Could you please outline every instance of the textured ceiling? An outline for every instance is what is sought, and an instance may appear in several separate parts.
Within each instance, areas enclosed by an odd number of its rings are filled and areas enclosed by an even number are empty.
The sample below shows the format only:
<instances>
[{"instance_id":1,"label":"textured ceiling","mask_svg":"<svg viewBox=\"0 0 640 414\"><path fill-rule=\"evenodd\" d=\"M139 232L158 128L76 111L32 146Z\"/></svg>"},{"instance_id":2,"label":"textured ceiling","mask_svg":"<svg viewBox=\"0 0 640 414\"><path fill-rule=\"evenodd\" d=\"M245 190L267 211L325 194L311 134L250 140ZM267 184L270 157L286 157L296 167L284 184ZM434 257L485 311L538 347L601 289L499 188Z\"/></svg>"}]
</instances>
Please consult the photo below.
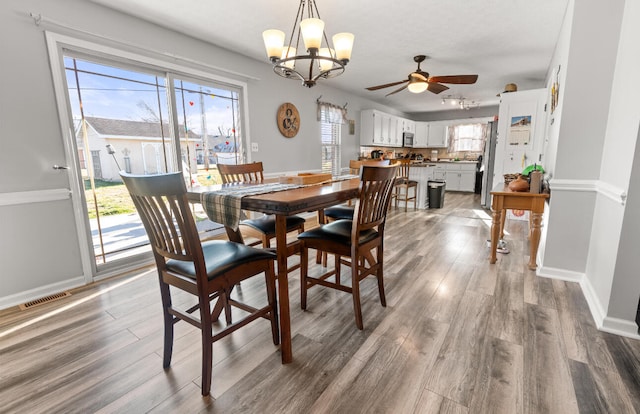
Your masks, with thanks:
<instances>
[{"instance_id":1,"label":"textured ceiling","mask_svg":"<svg viewBox=\"0 0 640 414\"><path fill-rule=\"evenodd\" d=\"M544 78L555 47L568 0L416 0L317 0L318 11L326 24L325 31L329 36L346 30L355 34L354 52L344 74L328 81L338 87L406 112L422 112L449 109L439 99L447 95L462 96L483 106L498 104L497 93L502 92L506 83L516 83L519 91L544 87ZM227 48L261 61L267 61L261 33L264 29L279 28L289 36L299 2L295 0L224 0L91 0L97 3ZM420 53L429 57L422 65L422 69L433 76L468 74L479 74L475 85L447 85L451 88L438 95L428 92L413 94L405 90L389 97L384 96L395 88L388 88L373 92L364 89L369 86L404 80L417 66L412 58Z\"/></svg>"}]
</instances>

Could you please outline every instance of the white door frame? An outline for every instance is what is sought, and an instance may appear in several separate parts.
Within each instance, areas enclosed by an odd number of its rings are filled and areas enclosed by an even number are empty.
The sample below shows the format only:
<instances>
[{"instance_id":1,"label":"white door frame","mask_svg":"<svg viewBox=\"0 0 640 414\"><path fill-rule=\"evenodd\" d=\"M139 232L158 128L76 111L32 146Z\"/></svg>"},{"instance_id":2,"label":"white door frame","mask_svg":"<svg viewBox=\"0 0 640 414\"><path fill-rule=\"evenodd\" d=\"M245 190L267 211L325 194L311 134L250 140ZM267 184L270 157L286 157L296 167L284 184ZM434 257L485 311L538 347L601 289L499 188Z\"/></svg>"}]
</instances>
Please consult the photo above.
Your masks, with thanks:
<instances>
[{"instance_id":1,"label":"white door frame","mask_svg":"<svg viewBox=\"0 0 640 414\"><path fill-rule=\"evenodd\" d=\"M202 67L209 67L208 65L184 60L185 65L176 64L174 55L172 61L148 57L149 50L144 50L146 55L134 52L140 48L123 44L121 49L45 30L45 35L53 81L56 102L67 162L69 178L69 190L71 195L80 249L84 281L88 284L96 280L106 278L140 266L152 263L152 255L140 256L139 260L127 262L126 265L112 266L105 265L99 272L95 262L92 237L84 200L84 189L78 157L71 108L68 95L64 64L64 53L65 49L107 59L134 62L153 67L157 70L228 84L239 88L242 92L242 103L243 115L241 119L246 145L250 147L248 117L247 82L225 77L188 66L190 62ZM219 68L210 67L212 71L219 71ZM181 165L180 160L176 160L176 165ZM172 153L180 154L178 149Z\"/></svg>"}]
</instances>

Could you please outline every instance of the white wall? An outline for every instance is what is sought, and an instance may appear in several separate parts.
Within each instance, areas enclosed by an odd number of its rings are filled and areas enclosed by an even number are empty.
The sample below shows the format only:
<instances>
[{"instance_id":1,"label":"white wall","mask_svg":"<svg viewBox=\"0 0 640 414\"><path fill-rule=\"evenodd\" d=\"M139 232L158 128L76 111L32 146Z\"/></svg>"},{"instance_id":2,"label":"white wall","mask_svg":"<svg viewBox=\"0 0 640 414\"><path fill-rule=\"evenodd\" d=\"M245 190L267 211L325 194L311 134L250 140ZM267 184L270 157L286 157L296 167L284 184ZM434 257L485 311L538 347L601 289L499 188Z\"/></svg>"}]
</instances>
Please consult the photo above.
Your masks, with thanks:
<instances>
[{"instance_id":1,"label":"white wall","mask_svg":"<svg viewBox=\"0 0 640 414\"><path fill-rule=\"evenodd\" d=\"M609 2L572 2L549 71L548 86L553 80L553 72L560 64L560 112L552 117L554 124L547 125L547 154L552 175L549 217L541 275L580 281L596 323L600 329L637 338L637 327L633 321L640 292L640 279L637 275L637 247L640 242L640 217L637 213L640 207L640 152L636 146L639 138L640 110L634 101L640 90L640 82L634 73L640 64L637 43L640 33L636 23L640 17L640 5L634 1L617 0Z\"/></svg>"},{"instance_id":2,"label":"white wall","mask_svg":"<svg viewBox=\"0 0 640 414\"><path fill-rule=\"evenodd\" d=\"M616 195L625 192L629 194L624 206L614 197L608 197L599 194L599 201L595 212L592 242L594 246L590 252L587 270L587 277L592 284L609 284L610 297L601 292L599 296L607 316L604 322L605 329L625 329L620 326L622 321L633 321L640 294L640 277L638 273L638 247L640 243L640 171L640 150L638 146L640 118L640 106L635 102L640 93L640 80L637 75L637 71L640 66L640 56L637 41L640 37L640 29L637 23L640 19L640 4L636 1L625 1L620 32L620 42L616 49L617 55L614 76L611 92L611 101L600 174L601 185ZM612 245L599 249L595 248L595 242ZM631 330L635 328L631 322L626 327ZM610 234L612 227L617 230L617 234Z\"/></svg>"},{"instance_id":3,"label":"white wall","mask_svg":"<svg viewBox=\"0 0 640 414\"><path fill-rule=\"evenodd\" d=\"M563 29L562 36L550 69L550 74L560 63L562 75L560 89L561 116L552 117L557 128L547 128L549 132L558 133L549 137L547 145L550 160L555 159L555 164L550 164L549 168L552 173L550 211L543 262L546 268L582 273L586 272L586 267L597 188L597 184L604 145L612 83L622 10L623 0L611 2L573 2L569 6L574 8L566 16L572 23L565 22L565 28L569 29L569 34ZM563 223L572 223L574 227L570 228ZM564 44L568 35L569 48ZM570 193L561 195L561 191Z\"/></svg>"},{"instance_id":4,"label":"white wall","mask_svg":"<svg viewBox=\"0 0 640 414\"><path fill-rule=\"evenodd\" d=\"M281 78L274 74L269 63L250 59L221 48L159 27L84 0L5 0L0 8L0 27L2 38L0 53L3 57L2 74L5 80L0 98L0 123L2 127L0 161L0 229L3 236L0 245L0 261L3 265L0 287L0 308L36 298L90 281L96 269L83 267L81 257L85 234L76 228L73 201L69 196L70 185L67 172L52 170L53 164L66 165L64 141L72 131L61 131L44 33L45 30L131 51L145 50L150 57L188 66L190 61L224 69L217 71L193 63L195 68L248 83L249 116L248 135L250 140L259 144L260 152L250 154L252 159L264 161L266 172L320 169L320 151L319 126L316 120L316 99L322 95L322 100L340 105L347 104L349 118L359 120L361 108L374 108L401 115L398 111L343 92L331 87L331 81L321 81L312 89L305 88L298 82ZM276 125L276 109L284 102L294 102L301 115L301 130L295 138L287 139L280 135ZM356 122L356 135L349 135L346 125L343 130L343 166L347 167L349 159L357 156L359 148L359 122ZM42 25L36 26L29 13L40 14L44 17ZM344 76L351 76L348 66Z\"/></svg>"}]
</instances>

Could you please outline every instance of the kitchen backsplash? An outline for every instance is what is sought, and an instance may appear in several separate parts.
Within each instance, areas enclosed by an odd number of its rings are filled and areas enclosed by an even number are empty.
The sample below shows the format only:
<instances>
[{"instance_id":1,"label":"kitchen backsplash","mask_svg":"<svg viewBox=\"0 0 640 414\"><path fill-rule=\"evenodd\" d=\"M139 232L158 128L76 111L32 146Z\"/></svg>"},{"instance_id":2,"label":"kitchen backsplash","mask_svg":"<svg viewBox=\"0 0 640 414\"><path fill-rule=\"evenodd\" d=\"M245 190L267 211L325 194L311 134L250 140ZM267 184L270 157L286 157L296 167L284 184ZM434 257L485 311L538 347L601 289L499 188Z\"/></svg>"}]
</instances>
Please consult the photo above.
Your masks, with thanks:
<instances>
[{"instance_id":1,"label":"kitchen backsplash","mask_svg":"<svg viewBox=\"0 0 640 414\"><path fill-rule=\"evenodd\" d=\"M464 151L460 152L449 153L446 148L418 148L414 149L410 148L368 147L360 147L360 156L363 158L371 158L371 152L375 150L383 153L385 159L404 158L411 158L415 159L419 156L423 159L430 160L433 149L438 151L438 159L456 159L465 160L476 160L481 153L477 152Z\"/></svg>"}]
</instances>

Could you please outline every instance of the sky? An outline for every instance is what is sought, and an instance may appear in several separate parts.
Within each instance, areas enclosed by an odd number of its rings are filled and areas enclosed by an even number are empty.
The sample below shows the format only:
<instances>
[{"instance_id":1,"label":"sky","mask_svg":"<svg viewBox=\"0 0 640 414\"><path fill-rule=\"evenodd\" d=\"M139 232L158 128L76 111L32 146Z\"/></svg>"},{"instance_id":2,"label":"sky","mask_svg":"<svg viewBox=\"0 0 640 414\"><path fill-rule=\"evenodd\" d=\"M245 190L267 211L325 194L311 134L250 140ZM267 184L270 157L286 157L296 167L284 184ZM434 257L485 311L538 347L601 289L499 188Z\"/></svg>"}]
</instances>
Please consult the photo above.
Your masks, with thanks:
<instances>
[{"instance_id":1,"label":"sky","mask_svg":"<svg viewBox=\"0 0 640 414\"><path fill-rule=\"evenodd\" d=\"M81 114L79 102L82 98L84 116L88 116L140 121L158 120L161 113L163 122L168 122L168 111L165 80L162 73L154 74L133 70L122 69L81 60L65 57L65 63L70 102L74 118L79 119ZM202 115L205 114L205 127L208 135L219 135L221 129L224 134L233 135L234 123L232 105L237 106L237 101L231 100L232 96L238 97L237 93L207 85L184 81L176 78L175 84L177 89L178 123L183 125L186 117L188 129L201 136L203 129ZM78 96L77 82L80 84L80 96ZM236 112L235 124L239 125ZM78 71L73 70L75 66Z\"/></svg>"}]
</instances>

